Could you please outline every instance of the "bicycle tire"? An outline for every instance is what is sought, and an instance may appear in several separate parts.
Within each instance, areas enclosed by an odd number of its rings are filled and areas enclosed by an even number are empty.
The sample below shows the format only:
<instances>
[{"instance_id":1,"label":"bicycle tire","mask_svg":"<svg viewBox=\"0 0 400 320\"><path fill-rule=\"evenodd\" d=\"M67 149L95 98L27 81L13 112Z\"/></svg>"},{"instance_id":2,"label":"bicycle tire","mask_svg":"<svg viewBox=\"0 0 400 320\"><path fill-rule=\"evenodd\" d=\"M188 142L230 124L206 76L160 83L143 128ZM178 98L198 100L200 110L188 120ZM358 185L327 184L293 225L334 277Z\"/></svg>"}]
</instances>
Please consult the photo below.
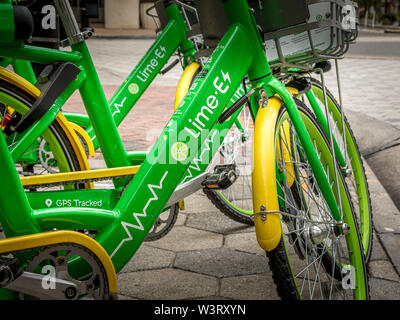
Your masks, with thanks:
<instances>
[{"instance_id":1,"label":"bicycle tire","mask_svg":"<svg viewBox=\"0 0 400 320\"><path fill-rule=\"evenodd\" d=\"M219 190L203 189L203 191L216 208L226 216L231 219L237 222L251 226L255 225L254 224L252 205L251 173L251 158L247 154L248 145L252 140L252 134L251 129L245 128L245 141L241 140L241 135L234 123L234 125L230 132L238 132L231 135L236 136L233 143L242 153L231 160L232 156L225 157L223 151L220 151L220 154L224 160L224 164L229 163L235 163L239 172L239 176L232 186L224 190ZM250 114L245 121L251 121L252 123L251 127L254 127L254 120ZM226 136L224 142L225 143L230 144ZM223 143L220 149L224 150L225 146ZM246 118L246 114L243 110L244 115L243 118ZM211 165L207 170L211 170ZM251 150L249 153L251 156Z\"/></svg>"},{"instance_id":2,"label":"bicycle tire","mask_svg":"<svg viewBox=\"0 0 400 320\"><path fill-rule=\"evenodd\" d=\"M343 210L343 220L351 227L346 235L340 234L336 235L334 227L335 222L315 183L310 184L312 173L298 139L284 105L281 105L274 130L276 162L276 182L278 189L278 199L280 210L291 213L292 217L282 216L281 221L282 234L277 247L266 253L278 294L283 299L321 299L325 298L334 299L340 298L369 299L368 279L362 245L357 223L355 223L354 211L343 176L340 170L336 170L340 188L340 197ZM334 163L329 144L324 132L312 113L304 104L297 100L296 104L319 155L327 176L335 189L336 184L333 177ZM337 275L337 270L343 271L347 266L351 271L351 276L354 281L347 284L347 275ZM313 233L317 225L323 236L318 237L318 233ZM284 122L290 128L282 130ZM332 266L328 267L329 262Z\"/></svg>"},{"instance_id":3,"label":"bicycle tire","mask_svg":"<svg viewBox=\"0 0 400 320\"><path fill-rule=\"evenodd\" d=\"M350 190L354 188L356 192L350 192L352 202L358 212L357 216L360 220L358 221L363 245L363 249L366 261L367 263L370 259L372 247L373 223L373 215L369 189L368 182L366 177L365 170L361 155L354 134L348 121L344 114L344 122L346 133L346 138L347 152L351 160L349 164L351 168L351 175L344 178ZM335 137L338 142L343 141L343 129L341 125L341 108L334 96L327 88L325 88L328 101L328 109L333 115L335 122L338 123L337 127L340 133L341 137L336 134ZM323 96L323 88L321 82L314 78L311 78L312 89L317 98L322 102Z\"/></svg>"},{"instance_id":4,"label":"bicycle tire","mask_svg":"<svg viewBox=\"0 0 400 320\"><path fill-rule=\"evenodd\" d=\"M52 154L58 154L57 159L54 159L58 170L62 172L78 171L82 170L79 160L69 139L62 126L58 122L57 120L54 120L41 136L42 141L46 142L44 145L49 148ZM36 98L22 89L9 82L4 80L0 80L0 92L3 96L8 96L18 103L19 106L25 106L26 110L32 106ZM72 188L79 189L86 188L84 184L80 183L65 188ZM19 108L15 106L14 111L20 113ZM37 189L30 188L29 191L37 191ZM17 160L16 164L21 160ZM51 140L51 143L46 140Z\"/></svg>"}]
</instances>

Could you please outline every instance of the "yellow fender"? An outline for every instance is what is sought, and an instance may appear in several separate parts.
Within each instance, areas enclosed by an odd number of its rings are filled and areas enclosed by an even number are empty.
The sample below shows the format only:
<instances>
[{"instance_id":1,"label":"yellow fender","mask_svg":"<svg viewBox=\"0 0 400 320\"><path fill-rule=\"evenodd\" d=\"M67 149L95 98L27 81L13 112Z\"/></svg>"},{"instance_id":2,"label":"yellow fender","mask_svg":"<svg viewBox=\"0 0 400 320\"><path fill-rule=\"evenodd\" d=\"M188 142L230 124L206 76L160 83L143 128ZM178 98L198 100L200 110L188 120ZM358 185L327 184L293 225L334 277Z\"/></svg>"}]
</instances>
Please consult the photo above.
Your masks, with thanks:
<instances>
[{"instance_id":1,"label":"yellow fender","mask_svg":"<svg viewBox=\"0 0 400 320\"><path fill-rule=\"evenodd\" d=\"M9 238L0 240L0 253L4 253L22 250L35 249L33 248L63 243L74 243L85 247L95 254L103 266L107 275L108 282L110 293L114 294L118 294L118 284L116 272L113 264L109 256L103 247L92 238L81 233L72 231L51 231L53 232L48 232Z\"/></svg>"},{"instance_id":2,"label":"yellow fender","mask_svg":"<svg viewBox=\"0 0 400 320\"><path fill-rule=\"evenodd\" d=\"M276 171L275 164L276 152L283 152L284 159L288 160L289 154L287 149L283 150L279 149L275 150L275 130L282 101L278 96L273 96L268 102L267 106L258 110L255 122L254 131L253 160L252 180L253 196L253 209L255 213L262 211L274 212L265 215L265 219L260 215L254 215L255 228L257 240L261 248L267 251L270 251L276 248L280 241L282 233L277 192L276 179ZM290 162L286 161L286 170L293 173L293 169ZM288 132L289 128L288 124L284 123L282 129ZM289 91L294 95L298 92L290 87ZM293 183L293 179L288 178L288 183Z\"/></svg>"},{"instance_id":3,"label":"yellow fender","mask_svg":"<svg viewBox=\"0 0 400 320\"><path fill-rule=\"evenodd\" d=\"M194 62L185 68L185 69L182 75L178 84L176 93L175 98L174 107L174 111L176 111L188 91L190 87L191 82L197 71L200 67L200 63ZM184 201L183 199L178 202L179 208L181 210L185 210L185 206Z\"/></svg>"},{"instance_id":4,"label":"yellow fender","mask_svg":"<svg viewBox=\"0 0 400 320\"><path fill-rule=\"evenodd\" d=\"M191 63L188 67L186 67L179 81L175 97L174 108L175 111L179 106L186 94L189 90L191 82L197 71L200 67L200 64L196 62Z\"/></svg>"},{"instance_id":5,"label":"yellow fender","mask_svg":"<svg viewBox=\"0 0 400 320\"><path fill-rule=\"evenodd\" d=\"M72 122L68 122L69 126L75 130L76 132L80 134L80 136L84 139L86 144L88 148L88 152L91 157L94 157L95 153L94 146L92 141L90 137L86 131L80 126Z\"/></svg>"},{"instance_id":6,"label":"yellow fender","mask_svg":"<svg viewBox=\"0 0 400 320\"><path fill-rule=\"evenodd\" d=\"M77 135L76 135L74 126L63 116L61 112L57 116L56 121L60 124L71 143L74 150L77 156L80 166L81 170L90 170L90 168L86 154L80 141ZM0 67L0 79L8 82L14 85L33 97L36 98L40 97L41 92L38 88L17 74L5 68ZM86 142L88 146L90 152L94 153L93 143L87 135L83 134L77 130L82 135ZM93 188L93 183L86 183L85 186L87 188Z\"/></svg>"},{"instance_id":7,"label":"yellow fender","mask_svg":"<svg viewBox=\"0 0 400 320\"><path fill-rule=\"evenodd\" d=\"M276 97L270 98L267 106L258 110L255 122L254 131L253 160L252 180L253 198L253 209L255 213L262 211L270 211L275 212L279 211L276 181L275 162L275 127L282 101ZM265 219L260 215L255 215L254 220L257 240L261 248L267 251L271 251L279 244L281 237L281 226L279 213L269 213L265 215Z\"/></svg>"}]
</instances>

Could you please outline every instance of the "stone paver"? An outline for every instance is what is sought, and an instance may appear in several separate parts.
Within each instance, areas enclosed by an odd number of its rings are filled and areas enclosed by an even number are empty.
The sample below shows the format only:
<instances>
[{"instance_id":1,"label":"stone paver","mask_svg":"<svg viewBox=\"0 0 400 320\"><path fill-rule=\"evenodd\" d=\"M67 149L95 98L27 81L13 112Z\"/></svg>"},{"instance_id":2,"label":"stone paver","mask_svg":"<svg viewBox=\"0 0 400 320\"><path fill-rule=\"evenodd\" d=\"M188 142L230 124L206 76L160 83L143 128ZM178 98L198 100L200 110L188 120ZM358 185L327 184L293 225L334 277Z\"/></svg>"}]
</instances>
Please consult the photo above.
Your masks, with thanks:
<instances>
[{"instance_id":1,"label":"stone paver","mask_svg":"<svg viewBox=\"0 0 400 320\"><path fill-rule=\"evenodd\" d=\"M281 300L277 294L272 278L272 274L270 272L264 274L225 278L221 280L221 284L220 295L224 297L235 299L264 300Z\"/></svg>"},{"instance_id":2,"label":"stone paver","mask_svg":"<svg viewBox=\"0 0 400 320\"><path fill-rule=\"evenodd\" d=\"M219 210L214 207L210 211L206 212L198 212L190 214L188 216L186 224L187 226L203 230L207 230L212 231L217 233L226 234L240 232L246 232L253 231L255 227L250 227L244 224L239 223L227 217L222 213L215 210ZM211 202L206 198L205 201Z\"/></svg>"},{"instance_id":3,"label":"stone paver","mask_svg":"<svg viewBox=\"0 0 400 320\"><path fill-rule=\"evenodd\" d=\"M400 142L400 130L384 121L377 121L377 119L360 112L350 110L346 112L346 116L350 123L356 138L359 150L364 157L368 157L372 154L380 150L382 150ZM375 128L373 134L371 134L371 128Z\"/></svg>"},{"instance_id":4,"label":"stone paver","mask_svg":"<svg viewBox=\"0 0 400 320\"><path fill-rule=\"evenodd\" d=\"M203 212L207 213L211 211L215 211L216 210L212 203L208 200L207 196L202 192L196 192L185 199L185 212L186 214L195 213L199 213Z\"/></svg>"},{"instance_id":5,"label":"stone paver","mask_svg":"<svg viewBox=\"0 0 400 320\"><path fill-rule=\"evenodd\" d=\"M400 284L397 282L373 278L371 278L369 282L370 282L370 286L371 290L370 289L371 299L374 300L400 300Z\"/></svg>"},{"instance_id":6,"label":"stone paver","mask_svg":"<svg viewBox=\"0 0 400 320\"><path fill-rule=\"evenodd\" d=\"M118 128L120 134L126 150L149 150L173 113L173 104L176 87L164 87L150 87L142 96L131 111L122 122ZM79 94L76 91L67 102L62 110L70 112L86 113ZM117 86L113 85L105 85L104 88L107 99L110 99L115 91L117 90ZM95 153L99 157L100 153Z\"/></svg>"},{"instance_id":7,"label":"stone paver","mask_svg":"<svg viewBox=\"0 0 400 320\"><path fill-rule=\"evenodd\" d=\"M175 251L175 252L184 251L197 250L211 248L217 248L221 247L223 243L223 239L222 235L206 231L189 228L185 226L176 226L164 237L162 239L148 243L149 246Z\"/></svg>"},{"instance_id":8,"label":"stone paver","mask_svg":"<svg viewBox=\"0 0 400 320\"><path fill-rule=\"evenodd\" d=\"M187 215L182 213L185 211L180 211L178 215L177 219L175 223L175 226L181 226L185 225L185 224L187 220Z\"/></svg>"},{"instance_id":9,"label":"stone paver","mask_svg":"<svg viewBox=\"0 0 400 320\"><path fill-rule=\"evenodd\" d=\"M374 215L374 224L375 228L379 233L390 232L400 232L400 227L399 222L400 218L398 209L396 207L393 202L388 196L386 190L380 185L379 181L369 180L369 187L371 195L372 201L372 208Z\"/></svg>"},{"instance_id":10,"label":"stone paver","mask_svg":"<svg viewBox=\"0 0 400 320\"><path fill-rule=\"evenodd\" d=\"M231 234L226 236L224 245L229 248L236 250L255 254L265 256L265 250L261 249L257 242L257 240L254 232L245 232L247 233Z\"/></svg>"},{"instance_id":11,"label":"stone paver","mask_svg":"<svg viewBox=\"0 0 400 320\"><path fill-rule=\"evenodd\" d=\"M143 244L139 249L132 259L125 266L120 272L123 273L137 271L141 270L158 269L169 267L171 266L175 257L175 253L168 251L148 246L149 245Z\"/></svg>"},{"instance_id":12,"label":"stone paver","mask_svg":"<svg viewBox=\"0 0 400 320\"><path fill-rule=\"evenodd\" d=\"M373 169L374 167L374 173L378 176L381 181L384 181L384 186L390 186L387 191L394 201L395 205L400 209L400 183L399 179L400 175L400 162L398 158L400 154L400 144L391 148L387 149L375 154L368 158L368 162ZM393 229L400 230L400 220L399 218L398 225L393 225Z\"/></svg>"},{"instance_id":13,"label":"stone paver","mask_svg":"<svg viewBox=\"0 0 400 320\"><path fill-rule=\"evenodd\" d=\"M400 82L400 60L357 59L347 58L339 62L340 70L340 76L343 100L343 105L345 109L359 112L391 124L400 130L400 114L397 109L400 104L400 87L391 85ZM336 81L336 74L333 66L332 71L326 74L326 85L338 98L338 93Z\"/></svg>"},{"instance_id":14,"label":"stone paver","mask_svg":"<svg viewBox=\"0 0 400 320\"><path fill-rule=\"evenodd\" d=\"M90 39L87 42L89 49L92 53L92 57L96 67L98 66L100 80L103 84L120 85L125 78L129 76L130 73L150 47L155 40L149 39L145 39L141 40L137 39L133 40L115 39L117 40L97 39ZM157 77L151 86L167 85L175 88L177 84L182 71L180 63L165 75ZM170 62L174 61L177 57L171 57Z\"/></svg>"},{"instance_id":15,"label":"stone paver","mask_svg":"<svg viewBox=\"0 0 400 320\"><path fill-rule=\"evenodd\" d=\"M389 261L385 260L378 260L374 261L371 261L368 266L369 270L369 273L371 277L378 278L387 279L385 280L399 281L400 279L393 266Z\"/></svg>"},{"instance_id":16,"label":"stone paver","mask_svg":"<svg viewBox=\"0 0 400 320\"><path fill-rule=\"evenodd\" d=\"M180 269L196 272L197 273L210 275L218 277L223 277L245 275L261 273L268 271L267 261L266 257L232 250L225 248L219 248L217 249L212 249L184 252L178 253L175 261L174 266Z\"/></svg>"},{"instance_id":17,"label":"stone paver","mask_svg":"<svg viewBox=\"0 0 400 320\"><path fill-rule=\"evenodd\" d=\"M395 267L398 274L400 274L400 256L399 252L400 244L400 234L388 233L380 235L385 249L388 253L391 261Z\"/></svg>"},{"instance_id":18,"label":"stone paver","mask_svg":"<svg viewBox=\"0 0 400 320\"><path fill-rule=\"evenodd\" d=\"M382 246L380 242L380 238L379 240L374 231L373 238L373 243L370 260L372 261L377 260L382 260L387 259L387 255Z\"/></svg>"},{"instance_id":19,"label":"stone paver","mask_svg":"<svg viewBox=\"0 0 400 320\"><path fill-rule=\"evenodd\" d=\"M218 281L216 278L176 269L164 269L162 270L143 271L127 273L123 273L118 276L119 290L122 295L144 299L165 299L169 300L198 298L217 295Z\"/></svg>"}]
</instances>

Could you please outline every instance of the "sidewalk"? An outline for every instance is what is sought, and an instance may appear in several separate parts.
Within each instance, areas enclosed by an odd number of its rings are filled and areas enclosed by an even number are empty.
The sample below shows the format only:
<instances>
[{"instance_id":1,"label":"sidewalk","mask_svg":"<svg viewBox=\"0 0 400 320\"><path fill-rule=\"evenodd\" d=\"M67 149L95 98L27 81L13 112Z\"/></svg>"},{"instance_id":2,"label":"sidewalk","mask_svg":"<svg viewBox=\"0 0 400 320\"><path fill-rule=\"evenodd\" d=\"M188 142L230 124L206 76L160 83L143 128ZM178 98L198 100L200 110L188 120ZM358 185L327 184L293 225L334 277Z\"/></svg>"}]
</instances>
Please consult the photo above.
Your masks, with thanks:
<instances>
[{"instance_id":1,"label":"sidewalk","mask_svg":"<svg viewBox=\"0 0 400 320\"><path fill-rule=\"evenodd\" d=\"M372 26L369 26L365 27L364 25L360 24L358 28L360 32L361 31L374 32L393 33L400 33L400 26L396 25L375 25L373 29Z\"/></svg>"},{"instance_id":2,"label":"sidewalk","mask_svg":"<svg viewBox=\"0 0 400 320\"><path fill-rule=\"evenodd\" d=\"M105 26L99 25L94 25L93 27L95 31L92 38L103 39L156 39L156 34L154 30L146 29L107 29L103 27Z\"/></svg>"}]
</instances>

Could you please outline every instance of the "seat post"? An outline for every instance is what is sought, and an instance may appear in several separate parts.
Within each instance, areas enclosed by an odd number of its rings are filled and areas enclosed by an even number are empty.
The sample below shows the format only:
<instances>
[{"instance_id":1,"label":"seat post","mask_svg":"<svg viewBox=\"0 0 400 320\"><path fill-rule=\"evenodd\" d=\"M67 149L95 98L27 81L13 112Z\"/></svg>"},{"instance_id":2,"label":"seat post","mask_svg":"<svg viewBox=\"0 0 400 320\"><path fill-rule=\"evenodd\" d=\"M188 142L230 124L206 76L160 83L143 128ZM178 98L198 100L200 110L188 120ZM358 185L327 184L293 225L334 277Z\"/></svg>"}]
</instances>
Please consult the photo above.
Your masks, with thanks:
<instances>
[{"instance_id":1,"label":"seat post","mask_svg":"<svg viewBox=\"0 0 400 320\"><path fill-rule=\"evenodd\" d=\"M54 0L56 8L66 32L70 45L82 42L86 39L84 32L81 31L77 22L75 16L68 0Z\"/></svg>"}]
</instances>

